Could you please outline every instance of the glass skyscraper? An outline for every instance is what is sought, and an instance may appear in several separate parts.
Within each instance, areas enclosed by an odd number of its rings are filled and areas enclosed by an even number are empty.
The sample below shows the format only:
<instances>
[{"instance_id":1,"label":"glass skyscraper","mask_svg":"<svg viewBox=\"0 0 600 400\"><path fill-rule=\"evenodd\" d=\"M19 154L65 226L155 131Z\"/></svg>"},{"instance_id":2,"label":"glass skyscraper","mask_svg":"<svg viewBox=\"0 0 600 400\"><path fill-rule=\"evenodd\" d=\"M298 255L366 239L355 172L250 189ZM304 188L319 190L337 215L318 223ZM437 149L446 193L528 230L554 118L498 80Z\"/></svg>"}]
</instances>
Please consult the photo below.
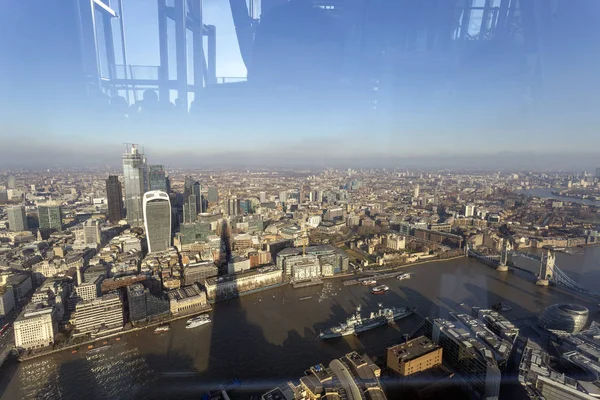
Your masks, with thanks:
<instances>
[{"instance_id":1,"label":"glass skyscraper","mask_svg":"<svg viewBox=\"0 0 600 400\"><path fill-rule=\"evenodd\" d=\"M143 210L145 222L145 228L149 252L154 252L167 250L171 245L171 228L172 224L171 217L171 206L169 197L167 193L160 191L149 191L144 194L143 206Z\"/></svg>"},{"instance_id":2,"label":"glass skyscraper","mask_svg":"<svg viewBox=\"0 0 600 400\"><path fill-rule=\"evenodd\" d=\"M138 152L138 148L131 147L130 151L123 154L123 169L125 196L126 218L128 222L131 226L144 226L144 218L142 206L142 197L147 188L146 171L146 159L144 154Z\"/></svg>"},{"instance_id":3,"label":"glass skyscraper","mask_svg":"<svg viewBox=\"0 0 600 400\"><path fill-rule=\"evenodd\" d=\"M27 217L26 216L25 207L21 205L10 207L7 210L9 226L9 231L17 232L24 231L28 229Z\"/></svg>"},{"instance_id":4,"label":"glass skyscraper","mask_svg":"<svg viewBox=\"0 0 600 400\"><path fill-rule=\"evenodd\" d=\"M38 205L38 211L39 229L46 232L53 231L62 231L62 222L61 211L60 206L56 205Z\"/></svg>"}]
</instances>

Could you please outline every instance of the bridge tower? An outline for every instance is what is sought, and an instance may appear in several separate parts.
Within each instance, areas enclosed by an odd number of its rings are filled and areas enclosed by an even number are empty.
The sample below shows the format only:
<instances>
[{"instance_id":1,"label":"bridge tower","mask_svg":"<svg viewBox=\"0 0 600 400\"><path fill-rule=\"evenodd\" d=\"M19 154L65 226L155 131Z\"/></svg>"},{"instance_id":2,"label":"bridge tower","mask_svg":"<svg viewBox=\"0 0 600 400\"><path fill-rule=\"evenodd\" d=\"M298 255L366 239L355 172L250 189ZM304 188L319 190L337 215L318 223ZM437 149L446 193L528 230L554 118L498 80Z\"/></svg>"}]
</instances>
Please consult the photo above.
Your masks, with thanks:
<instances>
[{"instance_id":1,"label":"bridge tower","mask_svg":"<svg viewBox=\"0 0 600 400\"><path fill-rule=\"evenodd\" d=\"M548 286L549 282L552 280L554 272L555 262L555 255L553 250L548 249L545 257L542 256L540 267L540 272L539 277L536 284L542 286Z\"/></svg>"},{"instance_id":2,"label":"bridge tower","mask_svg":"<svg viewBox=\"0 0 600 400\"><path fill-rule=\"evenodd\" d=\"M499 265L497 266L496 270L502 272L507 272L508 270L508 248L509 246L508 241L505 237L503 240L503 245L502 252L501 252Z\"/></svg>"}]
</instances>

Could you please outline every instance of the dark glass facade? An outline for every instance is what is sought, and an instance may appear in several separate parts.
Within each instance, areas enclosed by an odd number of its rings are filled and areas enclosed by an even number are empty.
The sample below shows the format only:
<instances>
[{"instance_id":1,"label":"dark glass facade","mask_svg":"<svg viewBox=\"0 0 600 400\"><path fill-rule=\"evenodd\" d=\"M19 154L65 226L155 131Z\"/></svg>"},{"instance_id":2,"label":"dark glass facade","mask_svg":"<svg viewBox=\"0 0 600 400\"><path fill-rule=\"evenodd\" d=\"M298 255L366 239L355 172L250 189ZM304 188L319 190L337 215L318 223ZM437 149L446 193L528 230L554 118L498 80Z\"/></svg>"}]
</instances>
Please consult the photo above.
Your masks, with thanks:
<instances>
[{"instance_id":1,"label":"dark glass facade","mask_svg":"<svg viewBox=\"0 0 600 400\"><path fill-rule=\"evenodd\" d=\"M117 176L115 175L110 175L106 181L106 188L108 208L108 218L111 223L116 223L124 218L124 206L123 199L122 186Z\"/></svg>"}]
</instances>

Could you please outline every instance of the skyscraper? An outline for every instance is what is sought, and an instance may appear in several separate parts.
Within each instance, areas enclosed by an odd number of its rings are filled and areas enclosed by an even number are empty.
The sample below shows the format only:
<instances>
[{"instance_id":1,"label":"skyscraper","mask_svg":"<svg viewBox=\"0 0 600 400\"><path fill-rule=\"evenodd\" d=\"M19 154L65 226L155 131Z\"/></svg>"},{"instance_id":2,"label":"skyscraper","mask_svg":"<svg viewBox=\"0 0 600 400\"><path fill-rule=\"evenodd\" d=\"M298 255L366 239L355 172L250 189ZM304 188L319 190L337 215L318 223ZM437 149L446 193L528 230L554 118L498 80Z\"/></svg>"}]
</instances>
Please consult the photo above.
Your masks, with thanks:
<instances>
[{"instance_id":1,"label":"skyscraper","mask_svg":"<svg viewBox=\"0 0 600 400\"><path fill-rule=\"evenodd\" d=\"M217 188L213 187L209 187L208 190L207 196L210 203L218 203L218 192Z\"/></svg>"},{"instance_id":2,"label":"skyscraper","mask_svg":"<svg viewBox=\"0 0 600 400\"><path fill-rule=\"evenodd\" d=\"M193 184L192 189L192 193L195 197L196 207L196 211L197 213L201 213L203 212L202 201L201 190L201 186L200 182L197 181Z\"/></svg>"},{"instance_id":3,"label":"skyscraper","mask_svg":"<svg viewBox=\"0 0 600 400\"><path fill-rule=\"evenodd\" d=\"M167 193L159 191L149 191L144 194L143 199L143 209L145 224L145 228L149 252L154 252L166 250L171 246L171 207L169 197Z\"/></svg>"},{"instance_id":4,"label":"skyscraper","mask_svg":"<svg viewBox=\"0 0 600 400\"><path fill-rule=\"evenodd\" d=\"M183 222L188 223L195 222L197 218L196 197L195 195L190 195L185 199L183 207Z\"/></svg>"},{"instance_id":5,"label":"skyscraper","mask_svg":"<svg viewBox=\"0 0 600 400\"><path fill-rule=\"evenodd\" d=\"M9 230L14 232L27 231L28 227L26 215L25 208L24 206L14 206L9 208L8 208L7 212L8 216Z\"/></svg>"},{"instance_id":6,"label":"skyscraper","mask_svg":"<svg viewBox=\"0 0 600 400\"><path fill-rule=\"evenodd\" d=\"M84 234L84 240L86 244L101 244L101 234L100 225L98 220L87 220L84 224L83 230Z\"/></svg>"},{"instance_id":7,"label":"skyscraper","mask_svg":"<svg viewBox=\"0 0 600 400\"><path fill-rule=\"evenodd\" d=\"M159 190L168 193L167 181L166 177L166 173L163 165L148 165L148 186L147 190L150 191L155 190Z\"/></svg>"},{"instance_id":8,"label":"skyscraper","mask_svg":"<svg viewBox=\"0 0 600 400\"><path fill-rule=\"evenodd\" d=\"M138 152L137 148L132 146L129 152L123 153L123 171L124 179L125 199L126 215L128 223L133 226L142 226L144 223L144 216L142 206L142 198L147 186L146 183L146 159L144 154Z\"/></svg>"},{"instance_id":9,"label":"skyscraper","mask_svg":"<svg viewBox=\"0 0 600 400\"><path fill-rule=\"evenodd\" d=\"M15 176L9 174L7 184L7 189L16 189L16 180Z\"/></svg>"},{"instance_id":10,"label":"skyscraper","mask_svg":"<svg viewBox=\"0 0 600 400\"><path fill-rule=\"evenodd\" d=\"M116 223L124 218L122 186L116 175L110 175L106 181L106 188L108 208L108 218L111 223Z\"/></svg>"},{"instance_id":11,"label":"skyscraper","mask_svg":"<svg viewBox=\"0 0 600 400\"><path fill-rule=\"evenodd\" d=\"M62 231L62 219L60 206L56 205L38 205L38 211L39 229L46 232L57 231Z\"/></svg>"}]
</instances>

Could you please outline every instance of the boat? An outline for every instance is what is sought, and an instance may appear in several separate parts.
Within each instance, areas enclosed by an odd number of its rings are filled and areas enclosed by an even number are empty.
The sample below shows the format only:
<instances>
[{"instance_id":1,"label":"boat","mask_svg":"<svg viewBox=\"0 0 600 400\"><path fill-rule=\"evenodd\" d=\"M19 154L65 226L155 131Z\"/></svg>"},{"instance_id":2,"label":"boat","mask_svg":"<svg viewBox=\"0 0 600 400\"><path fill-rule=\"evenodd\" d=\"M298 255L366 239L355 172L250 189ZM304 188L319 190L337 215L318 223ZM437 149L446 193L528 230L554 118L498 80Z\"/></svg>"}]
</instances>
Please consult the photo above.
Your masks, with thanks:
<instances>
[{"instance_id":1,"label":"boat","mask_svg":"<svg viewBox=\"0 0 600 400\"><path fill-rule=\"evenodd\" d=\"M501 302L492 306L493 309L497 311L508 311L512 310L512 307L506 303L502 302Z\"/></svg>"},{"instance_id":2,"label":"boat","mask_svg":"<svg viewBox=\"0 0 600 400\"><path fill-rule=\"evenodd\" d=\"M308 300L312 298L312 296L304 296L306 297L302 297L298 299L299 301Z\"/></svg>"},{"instance_id":3,"label":"boat","mask_svg":"<svg viewBox=\"0 0 600 400\"><path fill-rule=\"evenodd\" d=\"M154 333L159 333L168 332L170 330L170 326L168 325L160 325L154 329Z\"/></svg>"},{"instance_id":4,"label":"boat","mask_svg":"<svg viewBox=\"0 0 600 400\"><path fill-rule=\"evenodd\" d=\"M103 350L105 350L112 346L110 345L105 345L95 348L93 348L87 351L88 354L94 354Z\"/></svg>"},{"instance_id":5,"label":"boat","mask_svg":"<svg viewBox=\"0 0 600 400\"><path fill-rule=\"evenodd\" d=\"M378 285L380 286L373 287L370 291L374 294L382 294L389 290L389 287L385 285Z\"/></svg>"},{"instance_id":6,"label":"boat","mask_svg":"<svg viewBox=\"0 0 600 400\"><path fill-rule=\"evenodd\" d=\"M399 280L403 280L412 278L411 277L411 274L409 273L403 273L397 276L398 281Z\"/></svg>"},{"instance_id":7,"label":"boat","mask_svg":"<svg viewBox=\"0 0 600 400\"><path fill-rule=\"evenodd\" d=\"M211 322L210 316L206 315L199 315L201 316L194 317L189 319L186 323L186 329L191 329Z\"/></svg>"},{"instance_id":8,"label":"boat","mask_svg":"<svg viewBox=\"0 0 600 400\"><path fill-rule=\"evenodd\" d=\"M361 305L357 307L355 314L349 317L345 322L327 329L319 334L319 339L328 339L341 337L349 335L356 335L362 332L378 327L386 325L410 315L412 311L405 307L397 308L384 308L380 302L378 311L370 313L369 317L363 318L361 314Z\"/></svg>"},{"instance_id":9,"label":"boat","mask_svg":"<svg viewBox=\"0 0 600 400\"><path fill-rule=\"evenodd\" d=\"M361 283L363 286L376 285L377 283L378 282L374 279L365 279L361 281Z\"/></svg>"}]
</instances>

